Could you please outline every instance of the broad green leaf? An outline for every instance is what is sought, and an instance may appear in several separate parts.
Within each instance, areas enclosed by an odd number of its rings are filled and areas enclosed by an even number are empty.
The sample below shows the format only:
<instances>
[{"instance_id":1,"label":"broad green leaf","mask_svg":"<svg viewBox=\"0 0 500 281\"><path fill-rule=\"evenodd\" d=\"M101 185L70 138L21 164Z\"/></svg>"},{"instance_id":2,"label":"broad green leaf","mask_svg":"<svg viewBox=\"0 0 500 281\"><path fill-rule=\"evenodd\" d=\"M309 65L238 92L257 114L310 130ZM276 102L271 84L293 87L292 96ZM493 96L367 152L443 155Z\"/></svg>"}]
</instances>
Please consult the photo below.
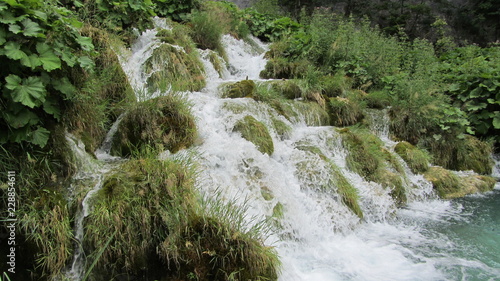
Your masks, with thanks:
<instances>
[{"instance_id":1,"label":"broad green leaf","mask_svg":"<svg viewBox=\"0 0 500 281\"><path fill-rule=\"evenodd\" d=\"M77 61L77 57L73 54L72 49L70 48L66 45L56 41L54 50L55 52L68 66L73 67Z\"/></svg>"},{"instance_id":2,"label":"broad green leaf","mask_svg":"<svg viewBox=\"0 0 500 281\"><path fill-rule=\"evenodd\" d=\"M19 43L15 42L8 42L7 44L6 42L4 49L5 51L5 55L9 58L15 60L19 60L27 56L21 49L20 51L21 46Z\"/></svg>"},{"instance_id":3,"label":"broad green leaf","mask_svg":"<svg viewBox=\"0 0 500 281\"><path fill-rule=\"evenodd\" d=\"M40 33L42 30L39 25L35 22L28 18L22 21L23 27L24 25L23 35L31 37L37 37Z\"/></svg>"},{"instance_id":4,"label":"broad green leaf","mask_svg":"<svg viewBox=\"0 0 500 281\"><path fill-rule=\"evenodd\" d=\"M33 14L38 18L44 21L45 23L47 20L47 15L46 13L39 10L35 10L34 12L33 10Z\"/></svg>"},{"instance_id":5,"label":"broad green leaf","mask_svg":"<svg viewBox=\"0 0 500 281\"><path fill-rule=\"evenodd\" d=\"M19 25L15 24L10 24L9 27L9 31L15 34L17 34L21 32L21 27Z\"/></svg>"},{"instance_id":6,"label":"broad green leaf","mask_svg":"<svg viewBox=\"0 0 500 281\"><path fill-rule=\"evenodd\" d=\"M70 99L75 94L76 90L76 89L72 84L67 77L65 77L61 79L56 79L52 80L52 84L55 89L59 91L65 95L66 99Z\"/></svg>"},{"instance_id":7,"label":"broad green leaf","mask_svg":"<svg viewBox=\"0 0 500 281\"><path fill-rule=\"evenodd\" d=\"M21 58L21 64L22 64L33 69L42 64L40 60L36 54L31 54L31 55Z\"/></svg>"},{"instance_id":8,"label":"broad green leaf","mask_svg":"<svg viewBox=\"0 0 500 281\"><path fill-rule=\"evenodd\" d=\"M480 97L482 92L482 88L478 87L474 89L470 92L470 95L469 93L470 98L473 98Z\"/></svg>"},{"instance_id":9,"label":"broad green leaf","mask_svg":"<svg viewBox=\"0 0 500 281\"><path fill-rule=\"evenodd\" d=\"M12 101L19 102L28 107L33 108L43 103L45 99L46 90L40 78L38 77L29 77L26 79L22 79L22 81L20 77L11 74L5 78L6 82L7 82L6 87L12 91Z\"/></svg>"},{"instance_id":10,"label":"broad green leaf","mask_svg":"<svg viewBox=\"0 0 500 281\"><path fill-rule=\"evenodd\" d=\"M49 98L43 103L43 108L45 112L53 116L53 117L59 121L60 119L60 111L59 106L56 101L52 98L53 99Z\"/></svg>"},{"instance_id":11,"label":"broad green leaf","mask_svg":"<svg viewBox=\"0 0 500 281\"><path fill-rule=\"evenodd\" d=\"M41 62L44 69L49 72L53 70L61 68L61 60L54 53L51 47L45 43L38 43L36 47L37 50L39 54L39 58Z\"/></svg>"},{"instance_id":12,"label":"broad green leaf","mask_svg":"<svg viewBox=\"0 0 500 281\"><path fill-rule=\"evenodd\" d=\"M0 46L4 44L6 42L7 38L7 33L3 27L0 27Z\"/></svg>"},{"instance_id":13,"label":"broad green leaf","mask_svg":"<svg viewBox=\"0 0 500 281\"><path fill-rule=\"evenodd\" d=\"M15 17L10 11L6 11L2 13L2 17L0 17L0 23L8 24L12 24L15 23L21 19L21 17Z\"/></svg>"},{"instance_id":14,"label":"broad green leaf","mask_svg":"<svg viewBox=\"0 0 500 281\"><path fill-rule=\"evenodd\" d=\"M499 111L495 111L495 115L493 119L493 122L492 122L495 129L500 129L500 113Z\"/></svg>"},{"instance_id":15,"label":"broad green leaf","mask_svg":"<svg viewBox=\"0 0 500 281\"><path fill-rule=\"evenodd\" d=\"M5 120L11 128L13 128L17 129L23 127L27 125L34 125L38 123L39 119L37 115L30 110L29 110L25 107L21 111L16 114L15 114L11 112L4 112L3 116Z\"/></svg>"},{"instance_id":16,"label":"broad green leaf","mask_svg":"<svg viewBox=\"0 0 500 281\"><path fill-rule=\"evenodd\" d=\"M50 135L50 131L45 128L39 126L37 129L38 130L33 131L31 135L31 142L34 144L39 146L43 148L46 145Z\"/></svg>"},{"instance_id":17,"label":"broad green leaf","mask_svg":"<svg viewBox=\"0 0 500 281\"><path fill-rule=\"evenodd\" d=\"M89 51L94 49L94 44L93 46L91 38L82 36L77 36L76 40L79 45L80 43L81 48L86 51Z\"/></svg>"},{"instance_id":18,"label":"broad green leaf","mask_svg":"<svg viewBox=\"0 0 500 281\"><path fill-rule=\"evenodd\" d=\"M89 70L93 69L95 65L93 61L90 57L86 56L81 56L83 57L79 57L78 60L79 63L82 68Z\"/></svg>"}]
</instances>

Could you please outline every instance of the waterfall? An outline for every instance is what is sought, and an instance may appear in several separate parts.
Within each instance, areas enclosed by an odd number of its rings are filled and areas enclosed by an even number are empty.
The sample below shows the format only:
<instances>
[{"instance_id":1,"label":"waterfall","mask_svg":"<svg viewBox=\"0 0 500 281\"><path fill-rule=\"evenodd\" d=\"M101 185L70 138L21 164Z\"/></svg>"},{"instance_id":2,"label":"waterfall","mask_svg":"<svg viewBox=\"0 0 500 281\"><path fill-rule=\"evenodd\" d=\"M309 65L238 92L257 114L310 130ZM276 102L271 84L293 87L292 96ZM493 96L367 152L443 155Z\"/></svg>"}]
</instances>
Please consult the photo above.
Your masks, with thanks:
<instances>
[{"instance_id":1,"label":"waterfall","mask_svg":"<svg viewBox=\"0 0 500 281\"><path fill-rule=\"evenodd\" d=\"M67 279L77 281L82 279L84 273L86 258L82 244L84 233L84 220L90 214L92 207L91 202L92 196L102 188L105 174L117 165L121 159L120 157L112 156L110 154L112 139L124 115L122 114L117 119L108 132L102 145L95 152L97 159L93 159L85 150L85 147L81 140L68 133L66 135L66 139L77 161L78 172L73 178L73 182L70 188L73 200L80 194L85 194L79 205L75 217L74 236L76 244L75 251L71 265L67 270L65 274ZM88 186L92 186L89 191Z\"/></svg>"},{"instance_id":2,"label":"waterfall","mask_svg":"<svg viewBox=\"0 0 500 281\"><path fill-rule=\"evenodd\" d=\"M457 273L466 280L469 272L481 271L486 279L500 276L500 271L493 265L477 260L461 257L449 248L465 249L440 231L439 224L446 226L457 220L467 220L461 204L440 200L435 195L431 184L420 175L413 174L400 157L394 155L404 166L403 184L408 196L408 204L403 208L398 208L388 189L369 181L348 169L346 161L347 152L335 127L326 126L308 126L306 122L288 120L267 104L247 98L223 99L217 87L223 83L249 79L261 81L258 74L266 64L264 53L267 47L256 39L251 43L225 35L222 40L228 60L222 73L215 70L208 58L208 51L198 50L206 71L207 87L201 91L185 93L193 106L192 111L196 118L201 143L193 149L197 152L200 169L200 192L205 195L222 194L224 199L248 206L248 218L266 218L274 222L275 230L264 243L277 249L283 265L279 280L452 280ZM155 30L149 30L141 34L129 53L125 52L120 61L141 101L140 93L145 93L146 77L139 69L159 43L155 38ZM244 139L240 133L232 131L236 123L248 114L268 127L275 147L272 155L261 153L254 144ZM351 211L342 201L337 188L332 182L332 165L358 191L360 208L364 215L362 219ZM372 130L384 143L384 147L393 154L396 142L389 140L387 111L374 111L369 113L372 120ZM286 136L280 136L273 127L273 120L279 120L292 129ZM311 153L303 147L312 148L319 153Z\"/></svg>"}]
</instances>

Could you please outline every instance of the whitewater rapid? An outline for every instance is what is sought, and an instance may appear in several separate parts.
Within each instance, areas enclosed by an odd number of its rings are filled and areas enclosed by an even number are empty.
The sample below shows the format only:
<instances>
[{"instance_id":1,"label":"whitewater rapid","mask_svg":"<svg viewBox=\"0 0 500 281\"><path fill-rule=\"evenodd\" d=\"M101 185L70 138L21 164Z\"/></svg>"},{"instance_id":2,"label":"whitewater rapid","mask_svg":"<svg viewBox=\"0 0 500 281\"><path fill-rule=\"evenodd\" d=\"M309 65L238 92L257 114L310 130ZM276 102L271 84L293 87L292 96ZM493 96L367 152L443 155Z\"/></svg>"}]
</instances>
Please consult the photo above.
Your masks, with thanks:
<instances>
[{"instance_id":1,"label":"whitewater rapid","mask_svg":"<svg viewBox=\"0 0 500 281\"><path fill-rule=\"evenodd\" d=\"M280 218L275 218L276 227L265 243L276 248L283 263L279 281L316 280L494 280L500 273L496 263L489 263L479 259L459 256L455 250L465 246L450 238L440 229L469 218L460 202L438 200L430 184L420 175L414 175L406 168L405 186L408 196L408 205L398 209L388 190L375 183L366 181L360 176L346 169L345 152L338 133L331 127L308 127L305 121L290 122L265 103L246 98L236 99L222 99L218 86L224 83L248 79L260 81L259 74L266 64L264 56L267 46L252 37L253 44L225 35L222 40L228 59L226 67L221 73L217 72L207 58L206 51L200 50L200 57L206 68L207 87L201 91L183 93L192 104L192 111L195 116L201 144L191 149L197 154L200 168L199 184L202 194L224 194L223 198L248 207L249 224L255 223L255 218L263 219L272 218L278 205L281 210ZM329 169L318 155L297 149L303 143L316 147L336 165L352 185L357 189L364 218L360 219L343 204L334 187L325 192L321 187L329 184ZM155 31L148 31L141 35L129 54L121 58L122 65L136 89L142 89L145 79L140 66L160 42L155 39ZM262 154L255 146L233 130L236 122L247 115L251 115L269 128L274 144L273 155ZM395 143L387 138L388 118L376 118L381 121L373 126L373 130L384 142L387 149L392 152ZM284 139L273 130L272 118L276 118L293 128Z\"/></svg>"}]
</instances>

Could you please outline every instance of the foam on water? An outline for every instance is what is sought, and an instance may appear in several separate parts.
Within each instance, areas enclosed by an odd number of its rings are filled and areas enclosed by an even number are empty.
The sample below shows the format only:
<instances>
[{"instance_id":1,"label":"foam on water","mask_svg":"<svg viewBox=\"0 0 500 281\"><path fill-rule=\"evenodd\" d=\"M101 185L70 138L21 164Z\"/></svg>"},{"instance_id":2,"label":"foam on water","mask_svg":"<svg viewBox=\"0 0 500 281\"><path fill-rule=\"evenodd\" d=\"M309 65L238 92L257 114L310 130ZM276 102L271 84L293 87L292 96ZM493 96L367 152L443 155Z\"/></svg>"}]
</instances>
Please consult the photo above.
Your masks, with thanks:
<instances>
[{"instance_id":1,"label":"foam on water","mask_svg":"<svg viewBox=\"0 0 500 281\"><path fill-rule=\"evenodd\" d=\"M346 166L346 152L338 134L333 127L309 127L299 120L291 123L266 104L249 99L221 99L216 87L223 82L250 79L257 80L266 63L264 55L267 46L257 41L252 44L226 35L222 38L228 60L222 75L211 65L207 51L199 51L206 70L207 87L200 92L186 93L193 106L192 111L196 115L198 131L202 142L196 149L200 168L200 191L206 195L218 193L225 199L249 207L247 211L249 218L271 218L278 205L282 206L282 217L273 219L276 223L276 231L264 242L277 248L283 265L279 281L308 280L455 280L454 275L469 276L472 269L479 269L487 279L498 273L492 266L477 260L458 255L449 248L457 247L457 241L449 238L440 228L468 219L468 213L457 203L437 199L431 184L420 175L414 175L399 158L406 170L404 182L409 202L405 208L398 209L390 195L390 191L375 183L366 181L359 175L348 170ZM359 202L364 215L362 220L347 208L329 181L330 167L318 155L298 149L300 145L312 145L334 163L340 171L357 190L360 198ZM236 122L247 115L251 115L269 128L274 144L274 151L272 155L263 154L250 142L233 130ZM134 46L131 55L122 62L131 81L137 85L144 85L144 74L136 71L151 53L156 43L153 32L146 31ZM371 116L375 123L371 128L385 143L385 147L391 152L396 143L388 138L388 122L386 112L374 112ZM278 136L273 128L271 118L277 118L292 128L292 132L286 137ZM243 110L230 110L235 106ZM248 224L257 222L253 219Z\"/></svg>"}]
</instances>

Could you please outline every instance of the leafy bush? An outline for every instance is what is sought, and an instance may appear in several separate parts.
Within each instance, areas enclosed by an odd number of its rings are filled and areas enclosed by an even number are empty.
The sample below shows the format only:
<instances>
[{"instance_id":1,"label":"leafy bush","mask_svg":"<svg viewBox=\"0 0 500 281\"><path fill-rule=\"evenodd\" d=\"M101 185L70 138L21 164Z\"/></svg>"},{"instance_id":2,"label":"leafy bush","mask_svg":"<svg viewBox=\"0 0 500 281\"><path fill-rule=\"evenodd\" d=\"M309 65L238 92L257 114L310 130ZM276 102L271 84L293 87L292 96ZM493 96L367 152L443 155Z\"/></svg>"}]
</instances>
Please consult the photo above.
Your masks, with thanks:
<instances>
[{"instance_id":1,"label":"leafy bush","mask_svg":"<svg viewBox=\"0 0 500 281\"><path fill-rule=\"evenodd\" d=\"M0 63L3 67L0 71L0 85L2 92L0 105L2 116L0 123L0 145L9 142L27 142L41 147L45 146L49 138L49 124L60 121L65 102L75 97L76 89L68 77L68 71L73 68L81 68L89 70L93 67L93 61L82 52L92 50L93 46L89 38L81 36L77 30L83 25L76 20L72 13L67 9L55 6L54 1L27 1L20 3L13 1L5 1L0 3Z\"/></svg>"},{"instance_id":2,"label":"leafy bush","mask_svg":"<svg viewBox=\"0 0 500 281\"><path fill-rule=\"evenodd\" d=\"M500 47L495 47L482 49L476 46L470 46L457 49L444 55L442 58L443 62L441 70L444 82L448 84L446 93L452 97L455 106L456 106L465 112L476 135L480 137L492 137L497 144L500 144Z\"/></svg>"},{"instance_id":3,"label":"leafy bush","mask_svg":"<svg viewBox=\"0 0 500 281\"><path fill-rule=\"evenodd\" d=\"M266 42L278 40L301 29L302 27L300 24L288 17L278 17L267 14L263 14L258 12L254 9L245 9L245 16L247 24L252 34L258 38Z\"/></svg>"},{"instance_id":4,"label":"leafy bush","mask_svg":"<svg viewBox=\"0 0 500 281\"><path fill-rule=\"evenodd\" d=\"M187 20L189 13L200 5L200 0L152 0L155 5L154 10L158 16L164 17L168 17L175 21L183 21Z\"/></svg>"},{"instance_id":5,"label":"leafy bush","mask_svg":"<svg viewBox=\"0 0 500 281\"><path fill-rule=\"evenodd\" d=\"M127 31L133 28L137 28L141 30L151 27L151 17L155 15L153 8L154 8L153 4L151 0L140 1L128 0L99 0L97 1L83 1L83 5L80 1L74 1L74 5L77 7L77 11L81 19L89 23L94 26L102 26L111 31L118 32Z\"/></svg>"}]
</instances>

